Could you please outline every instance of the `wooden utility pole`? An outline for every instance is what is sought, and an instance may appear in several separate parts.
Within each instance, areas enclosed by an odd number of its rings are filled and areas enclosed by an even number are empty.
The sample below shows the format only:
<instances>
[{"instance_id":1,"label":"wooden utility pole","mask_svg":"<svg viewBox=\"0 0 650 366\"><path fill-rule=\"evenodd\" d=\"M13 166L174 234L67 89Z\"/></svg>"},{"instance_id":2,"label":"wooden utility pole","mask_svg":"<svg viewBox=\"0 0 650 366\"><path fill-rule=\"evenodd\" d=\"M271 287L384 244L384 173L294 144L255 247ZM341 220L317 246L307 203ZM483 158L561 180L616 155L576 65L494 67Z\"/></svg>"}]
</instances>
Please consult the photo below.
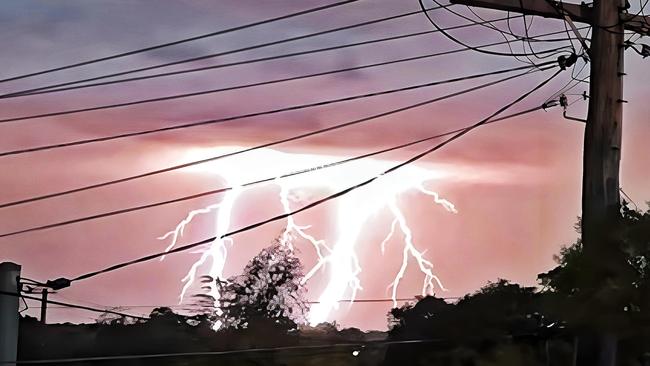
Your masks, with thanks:
<instances>
[{"instance_id":1,"label":"wooden utility pole","mask_svg":"<svg viewBox=\"0 0 650 366\"><path fill-rule=\"evenodd\" d=\"M563 3L552 0L449 0L454 4L487 8L589 24L593 29L588 55L591 62L589 106L584 138L582 201L582 238L585 257L600 259L591 263L601 263L594 273L608 273L608 261L615 262L616 250L615 227L620 214L619 172L621 153L622 134L624 58L624 30L649 35L650 17L635 16L625 12L626 0L594 0L593 5ZM590 339L582 338L584 347L578 346L577 363L585 365L614 365L616 356L616 337L604 333Z\"/></svg>"},{"instance_id":2,"label":"wooden utility pole","mask_svg":"<svg viewBox=\"0 0 650 366\"><path fill-rule=\"evenodd\" d=\"M49 292L47 288L43 288L42 291L41 309L40 314L40 321L42 324L46 324L47 320L47 314L48 294Z\"/></svg>"},{"instance_id":3,"label":"wooden utility pole","mask_svg":"<svg viewBox=\"0 0 650 366\"><path fill-rule=\"evenodd\" d=\"M18 311L19 307L18 279L20 275L20 266L14 263L8 262L0 263L0 289L3 293L16 294L10 295L0 293L0 362L5 363L15 363L17 359L17 352L19 315Z\"/></svg>"}]
</instances>

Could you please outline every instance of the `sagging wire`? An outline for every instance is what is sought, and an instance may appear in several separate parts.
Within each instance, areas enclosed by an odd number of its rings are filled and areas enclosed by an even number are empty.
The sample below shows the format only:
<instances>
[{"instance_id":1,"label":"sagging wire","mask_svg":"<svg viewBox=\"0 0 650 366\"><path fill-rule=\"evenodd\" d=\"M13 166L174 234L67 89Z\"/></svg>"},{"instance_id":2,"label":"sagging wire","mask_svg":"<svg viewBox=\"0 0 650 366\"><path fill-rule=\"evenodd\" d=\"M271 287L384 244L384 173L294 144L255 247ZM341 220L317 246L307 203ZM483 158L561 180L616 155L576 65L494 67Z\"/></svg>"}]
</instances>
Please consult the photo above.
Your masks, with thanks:
<instances>
[{"instance_id":1,"label":"sagging wire","mask_svg":"<svg viewBox=\"0 0 650 366\"><path fill-rule=\"evenodd\" d=\"M516 40L523 38L518 36L512 31L510 24L512 16L508 11L506 21L509 32L506 32L493 25L492 25L491 29L496 31L505 39L503 40L509 41L507 35L511 35ZM526 55L528 61L520 59L519 56L515 55L510 42L508 42L507 45L510 52L517 61L530 65L534 64L530 57ZM469 6L466 8L476 17L483 22L486 20L483 18Z\"/></svg>"},{"instance_id":2,"label":"sagging wire","mask_svg":"<svg viewBox=\"0 0 650 366\"><path fill-rule=\"evenodd\" d=\"M456 38L447 32L438 25L433 19L429 13L425 11L426 7L423 0L418 0L419 4L423 14L424 14L433 27L435 28L448 39L464 47L480 53L499 56L507 56L511 57L514 55L512 53L492 51L487 50L479 49L464 42ZM551 53L546 57L552 57L558 54L562 54L568 46L559 48L555 53ZM431 0L440 7L443 5L437 0ZM449 11L455 14L457 14L447 8L444 8ZM526 55L525 51L522 55Z\"/></svg>"},{"instance_id":3,"label":"sagging wire","mask_svg":"<svg viewBox=\"0 0 650 366\"><path fill-rule=\"evenodd\" d=\"M633 50L645 59L646 58L650 55L650 46L646 44L640 44L632 42L628 40L624 42L624 47L627 51L627 49L631 49ZM641 46L641 50L638 49L634 46Z\"/></svg>"},{"instance_id":4,"label":"sagging wire","mask_svg":"<svg viewBox=\"0 0 650 366\"><path fill-rule=\"evenodd\" d=\"M634 206L636 211L639 211L639 207L638 206L630 196L624 191L622 187L619 188L619 189L622 195L626 199L622 200L625 202L632 203ZM627 201L624 200L627 199Z\"/></svg>"}]
</instances>

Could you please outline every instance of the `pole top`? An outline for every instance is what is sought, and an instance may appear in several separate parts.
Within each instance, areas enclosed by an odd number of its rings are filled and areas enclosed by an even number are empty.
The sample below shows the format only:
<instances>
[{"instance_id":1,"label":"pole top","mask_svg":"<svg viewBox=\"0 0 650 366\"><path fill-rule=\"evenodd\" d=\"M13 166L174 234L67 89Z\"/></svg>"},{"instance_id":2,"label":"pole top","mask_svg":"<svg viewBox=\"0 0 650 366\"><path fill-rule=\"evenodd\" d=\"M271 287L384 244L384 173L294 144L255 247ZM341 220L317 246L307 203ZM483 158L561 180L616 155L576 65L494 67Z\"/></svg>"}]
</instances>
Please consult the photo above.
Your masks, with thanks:
<instances>
[{"instance_id":1,"label":"pole top","mask_svg":"<svg viewBox=\"0 0 650 366\"><path fill-rule=\"evenodd\" d=\"M0 263L0 270L14 270L14 271L22 269L20 268L22 267L18 264L11 262L4 262Z\"/></svg>"}]
</instances>

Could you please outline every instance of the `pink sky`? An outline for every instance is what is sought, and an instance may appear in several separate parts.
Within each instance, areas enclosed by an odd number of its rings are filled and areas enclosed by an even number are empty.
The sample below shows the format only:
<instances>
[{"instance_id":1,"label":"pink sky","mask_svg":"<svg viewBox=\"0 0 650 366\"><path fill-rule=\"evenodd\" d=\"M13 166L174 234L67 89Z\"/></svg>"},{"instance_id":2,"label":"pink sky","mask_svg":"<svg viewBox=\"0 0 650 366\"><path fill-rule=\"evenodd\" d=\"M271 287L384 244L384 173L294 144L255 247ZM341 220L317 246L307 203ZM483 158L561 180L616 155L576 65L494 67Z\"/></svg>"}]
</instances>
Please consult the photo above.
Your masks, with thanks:
<instances>
[{"instance_id":1,"label":"pink sky","mask_svg":"<svg viewBox=\"0 0 650 366\"><path fill-rule=\"evenodd\" d=\"M459 214L449 214L415 191L404 193L399 202L411 223L416 244L434 264L435 272L450 291L440 296L462 296L499 277L533 285L537 274L553 267L552 255L577 238L573 226L579 213L583 124L563 119L559 107L481 128L425 159L419 167L448 166L451 176L428 185L457 206ZM222 1L209 5L205 2L101 1L91 6L80 0L59 3L10 0L0 11L0 29L12 52L3 52L1 78L203 33L322 4L317 1ZM252 145L395 108L484 82L480 80L259 118L86 146L0 158L0 203L122 177L179 163L192 149L236 145ZM0 151L99 136L275 108L522 65L511 58L466 53L393 66L169 102L0 125ZM22 264L24 276L42 280L79 274L164 249L164 244L155 238L173 228L189 211L219 201L214 196L34 233L0 239L0 260ZM201 73L188 76L2 101L1 118L192 91L308 73L456 48L439 34L408 40ZM488 115L546 77L538 74L441 103L278 147L283 152L351 156L471 124ZM167 61L301 34L417 9L417 1L399 2L383 1L356 4L322 13L109 63L3 85L1 92ZM0 233L218 188L222 183L215 174L182 171L32 204L0 209ZM181 279L198 254L183 253L85 281L62 291L59 297L111 306L175 304ZM623 157L621 178L623 188L639 205L650 198L650 123L648 63L633 53L628 53ZM360 244L363 289L357 298L383 298L401 259L399 241L394 239L383 257L378 246L391 227L388 215L381 214L365 228ZM431 29L422 15L220 59L224 62ZM243 197L233 215L233 228L280 213L275 189L267 186ZM280 232L282 223L236 236L226 273L237 274L249 259ZM348 326L383 329L390 303L345 305L330 318ZM336 237L329 204L297 217L300 222L313 224L312 232L328 241ZM213 235L213 216L198 217L182 240L185 244ZM408 271L399 292L400 298L419 294L422 276L414 267ZM569 75L562 76L516 109L538 105L565 84ZM499 35L478 29L454 33L473 44L500 41ZM86 320L94 314L52 309L50 320ZM539 21L532 34L562 29L560 22ZM309 285L309 298L316 298L324 280L318 275ZM459 24L459 20L441 13L433 13L443 25ZM386 154L388 160L404 159L420 149ZM315 258L306 245L299 248L307 267ZM573 105L570 115L585 116L585 102ZM149 311L136 307L132 313ZM582 85L572 92L587 90Z\"/></svg>"}]
</instances>

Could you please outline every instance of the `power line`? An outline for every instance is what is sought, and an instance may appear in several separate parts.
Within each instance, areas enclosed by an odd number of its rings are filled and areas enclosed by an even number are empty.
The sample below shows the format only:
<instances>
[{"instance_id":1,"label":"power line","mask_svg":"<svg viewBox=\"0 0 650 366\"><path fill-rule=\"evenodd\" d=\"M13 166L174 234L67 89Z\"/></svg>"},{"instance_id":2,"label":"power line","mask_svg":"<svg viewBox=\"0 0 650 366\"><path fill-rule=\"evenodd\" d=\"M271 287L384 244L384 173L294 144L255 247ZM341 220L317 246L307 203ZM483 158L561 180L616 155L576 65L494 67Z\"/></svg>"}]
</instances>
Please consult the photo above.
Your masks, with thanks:
<instances>
[{"instance_id":1,"label":"power line","mask_svg":"<svg viewBox=\"0 0 650 366\"><path fill-rule=\"evenodd\" d=\"M460 77L405 87L364 94L310 103L295 105L281 108L226 117L182 124L154 129L150 129L94 138L61 143L0 152L0 157L41 151L83 145L151 134L208 125L261 116L316 107L384 95L434 86L473 79L497 74L526 69L530 66L527 66L516 69L509 69Z\"/></svg>"},{"instance_id":2,"label":"power line","mask_svg":"<svg viewBox=\"0 0 650 366\"><path fill-rule=\"evenodd\" d=\"M226 187L217 189L172 199L158 202L111 211L40 226L0 235L0 238L7 236L16 235L80 223L138 211L191 200L202 197L214 195L233 190L233 187ZM405 148L463 131L466 127L412 141L388 148L372 152L331 163L317 166L277 176L265 178L239 185L238 187L249 187L265 183L269 183L279 179L285 179L294 176L313 172L342 165L370 157ZM548 104L540 106L499 118L493 119L487 123L491 123L519 116L552 106Z\"/></svg>"},{"instance_id":3,"label":"power line","mask_svg":"<svg viewBox=\"0 0 650 366\"><path fill-rule=\"evenodd\" d=\"M390 41L430 34L437 33L439 30L430 30L363 41L313 49L271 56L268 56L213 65L168 72L147 75L135 77L66 87L29 92L42 88L31 89L0 95L0 99L5 99L22 97L53 93L87 88L99 86L104 86L142 80L179 75L197 72L250 64L318 53L365 45ZM455 30L474 26L477 24L464 24L446 28L446 30ZM534 41L545 42L552 42L565 41L565 38L548 40L538 39ZM499 42L476 47L481 48L504 44L505 42ZM550 32L552 33L541 34L534 37L541 37L563 33L564 32ZM507 19L506 18L493 20L493 22ZM467 51L465 49L461 49L455 52Z\"/></svg>"},{"instance_id":4,"label":"power line","mask_svg":"<svg viewBox=\"0 0 650 366\"><path fill-rule=\"evenodd\" d=\"M575 75L574 74L577 67L577 64L573 66L570 79L568 82L549 98L549 100L554 99L558 97L562 94L564 94L578 86L582 81L586 80L589 75L582 79L577 79L589 63L585 62Z\"/></svg>"},{"instance_id":5,"label":"power line","mask_svg":"<svg viewBox=\"0 0 650 366\"><path fill-rule=\"evenodd\" d=\"M582 66L576 74L577 63L573 65L572 70L572 74L568 81L560 88L559 88L557 92L553 94L550 98L551 99L557 98L560 95L572 89L579 84L579 81L575 80L573 75L575 72L577 77L581 74L588 64L586 61Z\"/></svg>"},{"instance_id":6,"label":"power line","mask_svg":"<svg viewBox=\"0 0 650 366\"><path fill-rule=\"evenodd\" d=\"M248 152L293 141L362 123L387 116L399 113L477 90L526 75L530 72L530 70L523 73L518 74L442 96L431 99L421 102L354 120L334 125L329 127L300 134L229 153L173 166L157 170L104 182L89 185L67 190L19 200L2 204L0 204L0 208L8 207L66 195L125 182L172 171ZM5 236L16 235L23 232L22 230L11 233L0 235L0 238ZM537 65L538 67L543 66L547 66L555 62L548 62Z\"/></svg>"},{"instance_id":7,"label":"power line","mask_svg":"<svg viewBox=\"0 0 650 366\"><path fill-rule=\"evenodd\" d=\"M422 106L491 86L503 82L526 75L528 72L522 73L456 92L417 103L404 107L346 122L321 129L266 143L246 149L223 155L216 156L188 163L178 165L154 171L101 183L86 186L64 191L44 195L7 203L0 204L0 208L3 208L60 196L115 184L184 168L208 162L243 153L289 142L357 124L416 108ZM547 66L554 62L546 62L537 66ZM204 124L213 123L213 120L199 122ZM179 126L173 126L165 129L172 129Z\"/></svg>"},{"instance_id":8,"label":"power line","mask_svg":"<svg viewBox=\"0 0 650 366\"><path fill-rule=\"evenodd\" d=\"M618 189L621 191L619 192L621 192L625 199L627 199L629 203L632 203L637 211L639 210L639 208L638 206L630 196L624 191L622 187Z\"/></svg>"},{"instance_id":9,"label":"power line","mask_svg":"<svg viewBox=\"0 0 650 366\"><path fill-rule=\"evenodd\" d=\"M381 173L355 185L339 191L304 206L298 209L275 216L268 219L251 224L227 233L219 237L216 236L165 251L156 253L139 258L124 262L96 271L80 275L72 279L64 281L72 282L87 279L132 265L152 260L164 256L185 251L211 242L215 240L233 236L245 232L252 230L276 221L282 220L308 210L345 195L372 183L384 176L389 174L403 167L411 164L451 143L473 130L489 122L490 120L524 99L548 83L564 70L560 69L550 77L539 84L529 91L523 94L511 102L502 107L487 117L455 134L451 137L440 143L400 163L395 165Z\"/></svg>"},{"instance_id":10,"label":"power line","mask_svg":"<svg viewBox=\"0 0 650 366\"><path fill-rule=\"evenodd\" d=\"M226 29L187 38L171 42L156 45L121 53L67 65L16 76L0 80L0 83L17 80L78 67L92 64L104 61L121 58L154 50L203 39L258 26L303 15L337 7L359 1L357 0L346 0L330 4L309 9L281 16L247 24Z\"/></svg>"},{"instance_id":11,"label":"power line","mask_svg":"<svg viewBox=\"0 0 650 366\"><path fill-rule=\"evenodd\" d=\"M422 10L418 10L372 20L345 26L282 39L234 49L175 61L114 73L68 82L50 85L29 90L35 91L61 87L98 80L131 74L146 71L192 62L234 54L282 44L328 34L340 31L347 30L410 16L420 14ZM425 11L437 10L451 5L441 6L425 9ZM24 91L12 93L12 94L25 92Z\"/></svg>"},{"instance_id":12,"label":"power line","mask_svg":"<svg viewBox=\"0 0 650 366\"><path fill-rule=\"evenodd\" d=\"M347 302L356 304L361 303L372 303L401 302L419 300L418 296L408 298L398 298L394 299L388 298L354 299L344 299L336 300L336 302L343 303ZM159 308L164 307L172 309L185 309L192 308L193 304L161 304L156 305L121 305L113 307L114 308L134 309L135 308ZM448 300L456 300L462 297L436 297L437 299ZM48 309L67 309L67 306L48 306ZM305 302L308 304L319 304L325 301L310 300Z\"/></svg>"},{"instance_id":13,"label":"power line","mask_svg":"<svg viewBox=\"0 0 650 366\"><path fill-rule=\"evenodd\" d=\"M506 22L509 32L504 31L491 24L485 26L501 34L503 38L507 40L507 34L518 40L521 40L523 49L525 50L527 44L531 54L523 55L527 60L521 60L519 56L515 55L509 43L508 46L511 55L515 57L518 61L528 64L532 64L535 63L531 60L531 56L541 59L547 58L549 56L540 56L541 53L535 51L532 46L532 40L529 34L529 30L532 25L534 18L531 19L530 26L527 22L525 13L520 16L511 16L511 14L508 10L508 18ZM523 27L525 36L514 34L510 24L512 19L515 19L519 17L523 18ZM447 11L466 20L475 21L470 18L452 9L446 8ZM485 20L480 16L469 6L466 8L479 19L482 21ZM566 34L568 35L567 41L571 42L572 38L570 34ZM521 7L522 5L522 0L518 0ZM584 27L583 29L589 27Z\"/></svg>"},{"instance_id":14,"label":"power line","mask_svg":"<svg viewBox=\"0 0 650 366\"><path fill-rule=\"evenodd\" d=\"M212 351L150 354L111 356L84 357L74 358L45 359L37 360L0 361L0 364L52 364L82 362L115 361L122 360L167 358L178 357L192 357L230 355L253 353L262 353L282 351L315 350L323 349L342 348L353 350L358 350L367 347L386 346L398 344L410 344L433 343L444 342L446 339L411 339L409 340L402 340L364 341L353 343L335 343L312 345L281 346L277 347L257 348L240 349L221 351ZM329 353L333 352L330 349Z\"/></svg>"},{"instance_id":15,"label":"power line","mask_svg":"<svg viewBox=\"0 0 650 366\"><path fill-rule=\"evenodd\" d=\"M393 60L357 66L298 76L239 85L204 91L150 99L110 105L104 108L115 108L153 102L163 101L220 92L236 90L252 87L262 86L291 81L299 80L338 73L353 71L396 64L401 63L457 53L466 51L469 49L457 49L452 50ZM162 132L172 130L179 128L191 127L193 124L184 124L167 128L148 130L138 132L126 133L96 138L40 146L6 151L0 153L0 157L41 151L53 149L69 147L130 137L138 136L150 133ZM496 42L478 46L480 48L503 44L506 42ZM560 32L554 32L539 36L544 36ZM96 110L97 106L91 110ZM558 49L547 50L554 51ZM546 51L540 51L541 54Z\"/></svg>"},{"instance_id":16,"label":"power line","mask_svg":"<svg viewBox=\"0 0 650 366\"><path fill-rule=\"evenodd\" d=\"M428 34L437 33L437 29L425 31L358 42L284 54L250 59L221 64L187 69L147 75L95 83L91 83L67 87L28 92L33 89L0 95L0 99L5 99L54 93L100 86L104 86L151 79L156 78L172 76L217 69L268 61L329 51L369 44L396 40ZM533 36L528 40L539 42L557 42L566 41L566 38L546 39L539 39L536 37L544 37L564 33L564 31L554 31ZM476 46L476 48L482 48L512 43L519 40L507 40L505 41L497 42ZM464 48L432 54L432 57L447 54L467 51L470 49ZM453 30L474 26L477 24L464 24L446 28L446 30ZM561 48L539 51L540 54L556 52ZM501 21L508 18L493 20L491 22ZM578 29L580 30L590 28L586 26Z\"/></svg>"},{"instance_id":17,"label":"power line","mask_svg":"<svg viewBox=\"0 0 650 366\"><path fill-rule=\"evenodd\" d=\"M63 306L68 308L72 308L85 310L98 313L107 313L120 316L143 320L147 320L148 318L133 315L115 311L107 309L102 309L86 306L68 303L52 300L47 299L46 302L47 304L51 304ZM43 302L43 298L37 297L0 290L0 295L13 296L36 301Z\"/></svg>"},{"instance_id":18,"label":"power line","mask_svg":"<svg viewBox=\"0 0 650 366\"><path fill-rule=\"evenodd\" d=\"M509 32L504 31L499 28L490 22L484 26L499 33L504 39L504 40L508 40L508 34L516 39L514 40L518 40L523 37L521 37L515 34L511 27L510 23L512 19L510 12L507 12L507 16L506 23ZM485 21L485 19L483 18L469 6L466 6L467 10L469 11L477 18L481 21ZM516 60L524 63L531 64L535 63L529 58L531 57L526 56L527 61L521 60L518 56L514 56ZM474 20L459 13L453 12L456 15L463 18L474 22ZM515 53L514 52L509 42L508 47L511 54ZM520 15L524 20L525 24L525 15ZM534 55L534 52L531 46L531 51ZM526 49L524 44L523 50Z\"/></svg>"},{"instance_id":19,"label":"power line","mask_svg":"<svg viewBox=\"0 0 650 366\"><path fill-rule=\"evenodd\" d=\"M531 17L530 26L527 22L525 13L521 15L523 15L523 27L526 39L527 38L529 37L529 31L535 19L534 17ZM533 48L531 42L528 42L522 39L522 45L525 49L526 45L528 45L528 47L533 54L534 55L539 59L542 59L537 54ZM523 0L519 0L520 9L521 8L523 8ZM572 39L570 35L568 41L572 43ZM508 22L508 27L510 24L510 22Z\"/></svg>"},{"instance_id":20,"label":"power line","mask_svg":"<svg viewBox=\"0 0 650 366\"><path fill-rule=\"evenodd\" d=\"M440 343L449 341L449 339L439 338L423 338L413 339L394 340L384 340L362 341L347 343L335 343L308 345L282 346L261 348L238 349L219 351L210 351L167 353L111 356L104 356L50 359L7 361L0 361L0 364L53 364L81 362L115 361L122 360L167 358L180 357L200 357L230 355L253 353L263 353L283 351L288 351L311 350L310 354L313 355L315 350L323 349L342 348L347 350L338 351L339 353L352 351L350 356L355 357L354 351L361 352L369 348L404 344ZM516 334L520 337L540 336L538 333ZM506 335L492 338L512 340L514 335ZM328 350L330 354L336 351ZM475 339L480 341L480 337ZM318 341L318 337L313 340ZM334 342L339 340L332 339Z\"/></svg>"},{"instance_id":21,"label":"power line","mask_svg":"<svg viewBox=\"0 0 650 366\"><path fill-rule=\"evenodd\" d=\"M525 53L510 53L500 52L485 50L469 45L457 39L448 33L435 22L431 17L427 11L425 11L426 8L422 0L418 0L422 11L421 11L426 17L431 24L441 33L447 38L460 45L478 52L491 55L502 56L532 56L533 54ZM433 2L440 6L442 5L436 0L433 0Z\"/></svg>"},{"instance_id":22,"label":"power line","mask_svg":"<svg viewBox=\"0 0 650 366\"><path fill-rule=\"evenodd\" d=\"M34 115L0 119L0 123L5 123L29 120L55 116L67 115L116 108L141 104L170 100L214 93L228 90L241 89L241 87L230 87L177 95L120 103L103 105ZM303 106L287 107L293 110L308 107L318 106L369 97L433 86L487 76L496 74L494 72L490 72L440 81L415 85L402 88L392 89L385 91L329 100L321 102L307 104ZM280 79L280 82L290 80L295 80L334 73L335 72L331 71L284 79ZM228 117L228 120L257 116L260 115L255 113L235 117ZM505 73L516 69L505 69L507 70L497 71L496 73ZM344 71L354 70L358 69L358 67L345 69ZM264 115L272 113L271 111L260 112ZM276 111L287 111L286 107ZM529 68L526 66L519 69Z\"/></svg>"},{"instance_id":23,"label":"power line","mask_svg":"<svg viewBox=\"0 0 650 366\"><path fill-rule=\"evenodd\" d=\"M476 20L459 13L452 10L448 11L466 20L476 24L479 24L483 27L497 32L502 35L506 40L508 35L517 39L522 38L513 32L510 28L509 24L513 17L508 13L506 19L508 26L509 31L505 31L500 29L493 24L494 20L487 20L478 15L477 13L468 6L465 7L476 17L481 21L477 22ZM524 15L520 15L516 17L524 17Z\"/></svg>"},{"instance_id":24,"label":"power line","mask_svg":"<svg viewBox=\"0 0 650 366\"><path fill-rule=\"evenodd\" d=\"M442 338L409 338L411 339L393 340L388 339L384 340L360 341L349 343L336 343L305 345L285 346L258 348L237 349L220 351L210 351L167 353L150 354L103 356L32 360L4 361L0 362L0 364L40 364L86 362L109 361L141 359L169 358L174 357L200 357L243 354L250 353L263 353L284 351L312 350L338 348L344 348L348 350L337 352L348 352L352 350L351 356L356 357L355 351L361 352L372 347L377 347L404 344L441 343L450 340ZM515 335L506 335L492 338L512 340ZM520 337L540 336L538 333L516 334ZM313 338L314 341L326 339ZM341 341L336 338L331 341ZM330 353L334 351L327 351Z\"/></svg>"}]
</instances>

